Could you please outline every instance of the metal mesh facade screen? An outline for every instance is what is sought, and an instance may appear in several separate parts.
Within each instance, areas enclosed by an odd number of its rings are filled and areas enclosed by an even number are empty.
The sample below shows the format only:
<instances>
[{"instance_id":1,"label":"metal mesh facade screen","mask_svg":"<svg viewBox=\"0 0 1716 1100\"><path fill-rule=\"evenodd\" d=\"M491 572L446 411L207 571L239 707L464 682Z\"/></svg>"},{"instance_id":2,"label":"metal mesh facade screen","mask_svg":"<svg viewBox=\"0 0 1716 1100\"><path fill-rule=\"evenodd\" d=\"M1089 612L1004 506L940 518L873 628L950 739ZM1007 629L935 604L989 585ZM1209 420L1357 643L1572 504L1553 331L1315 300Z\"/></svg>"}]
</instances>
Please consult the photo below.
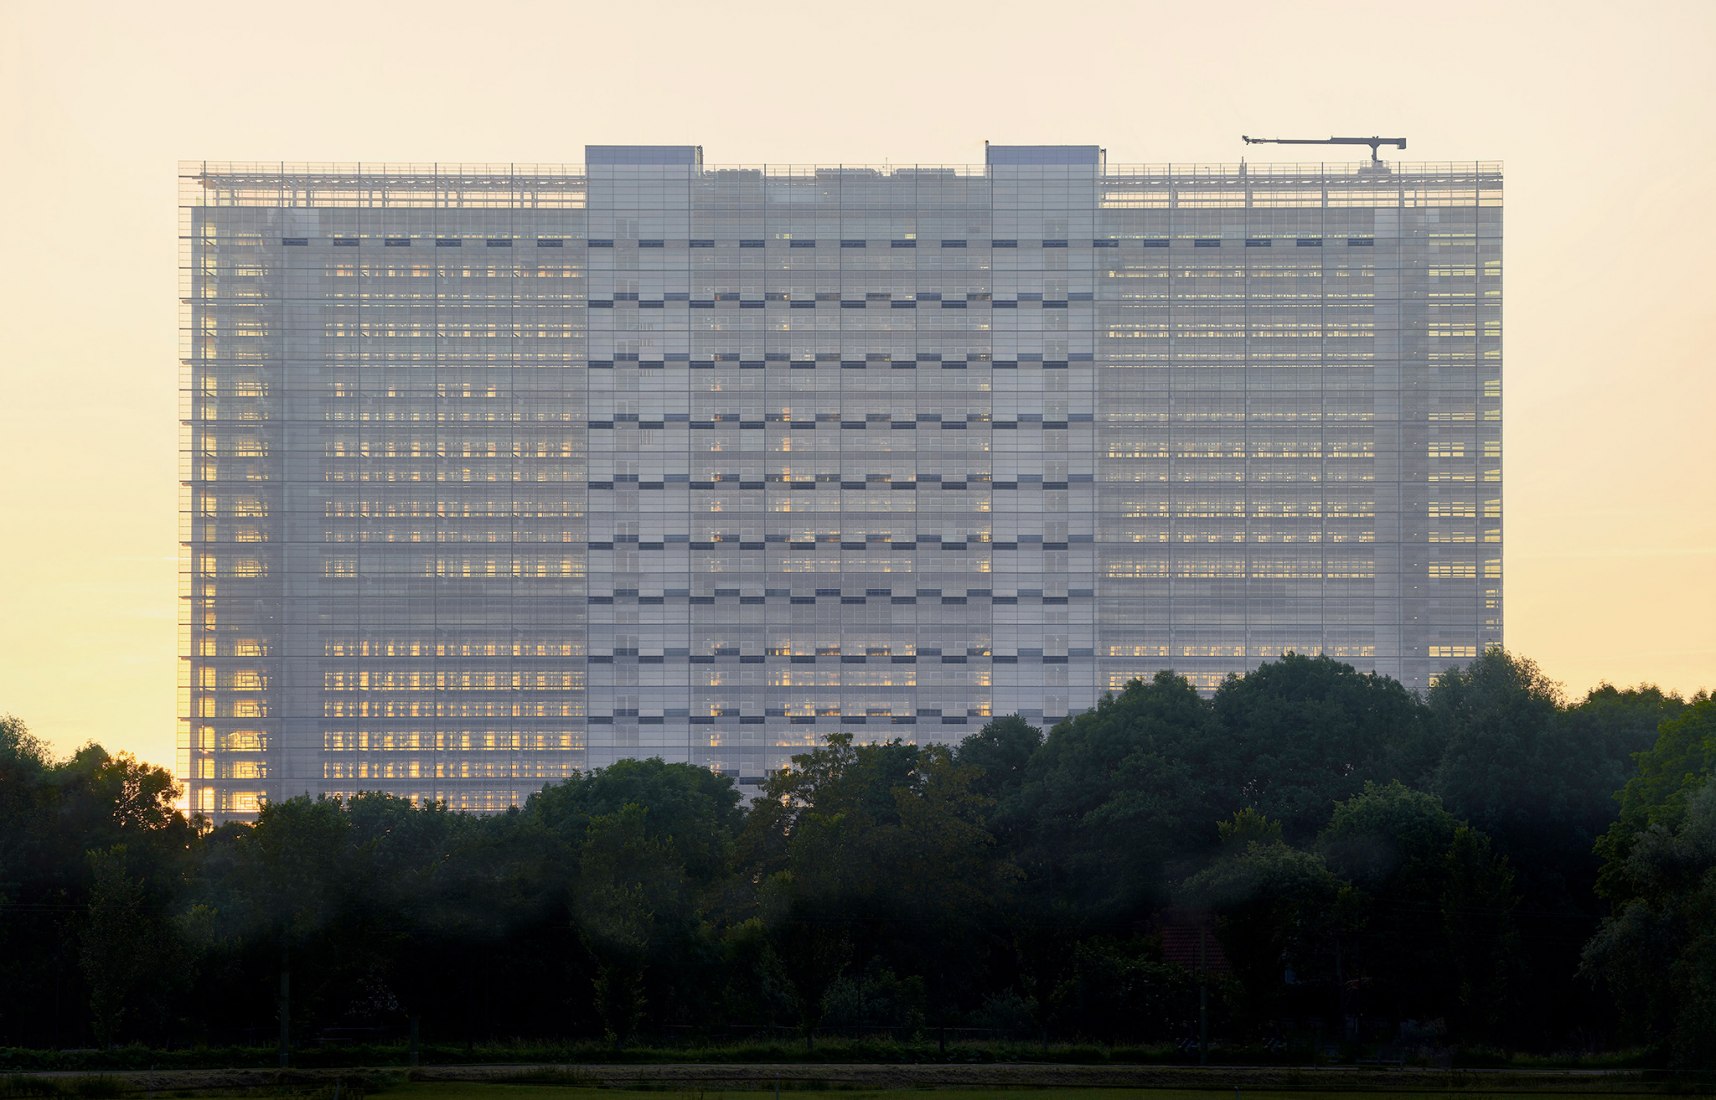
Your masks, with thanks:
<instances>
[{"instance_id":1,"label":"metal mesh facade screen","mask_svg":"<svg viewBox=\"0 0 1716 1100\"><path fill-rule=\"evenodd\" d=\"M1499 164L1108 167L1096 146L991 147L981 168L704 168L699 147L588 147L584 165L184 165L181 171L184 463L181 760L192 809L220 820L249 817L268 798L377 789L484 811L512 806L546 783L632 755L691 761L753 783L832 732L923 741L960 739L1003 713L1049 723L1136 678L1172 667L1204 688L1286 652L1324 653L1422 688L1436 672L1501 640L1501 173Z\"/></svg>"}]
</instances>

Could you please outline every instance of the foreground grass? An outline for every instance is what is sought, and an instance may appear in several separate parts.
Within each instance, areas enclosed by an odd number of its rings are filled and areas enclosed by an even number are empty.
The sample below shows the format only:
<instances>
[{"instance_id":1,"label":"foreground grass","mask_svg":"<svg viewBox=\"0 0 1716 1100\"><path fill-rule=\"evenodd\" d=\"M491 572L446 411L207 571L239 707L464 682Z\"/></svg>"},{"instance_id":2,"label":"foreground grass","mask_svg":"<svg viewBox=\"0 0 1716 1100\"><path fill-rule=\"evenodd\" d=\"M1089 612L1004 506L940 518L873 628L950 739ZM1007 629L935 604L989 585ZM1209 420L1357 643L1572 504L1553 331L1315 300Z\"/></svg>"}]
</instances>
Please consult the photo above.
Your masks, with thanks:
<instances>
[{"instance_id":1,"label":"foreground grass","mask_svg":"<svg viewBox=\"0 0 1716 1100\"><path fill-rule=\"evenodd\" d=\"M572 1064L878 1064L1019 1063L1163 1065L1184 1064L1187 1055L1171 1044L1105 1046L1078 1042L950 1042L944 1050L934 1040L829 1038L808 1049L796 1039L661 1045L639 1044L620 1049L595 1039L555 1044L520 1043L464 1045L424 1044L419 1054L422 1065L485 1064L567 1065ZM272 1068L278 1064L277 1048L270 1046L185 1047L168 1050L140 1046L76 1050L0 1048L0 1072L96 1072L133 1070ZM409 1049L403 1042L294 1047L290 1062L294 1069L409 1066ZM1213 1055L1217 1061L1234 1064L1272 1065L1309 1060L1309 1056L1283 1059L1280 1052L1244 1047L1222 1047Z\"/></svg>"},{"instance_id":2,"label":"foreground grass","mask_svg":"<svg viewBox=\"0 0 1716 1100\"><path fill-rule=\"evenodd\" d=\"M1528 1100L1535 1097L1599 1096L1622 1100L1639 1100L1666 1095L1716 1095L1711 1083L1666 1082L1654 1091L1633 1074L1575 1073L1555 1081L1510 1079L1510 1075L1460 1074L1440 1079L1402 1078L1397 1085L1318 1074L1286 1081L1212 1069L1189 1088L1184 1081L1122 1086L1111 1083L1010 1080L1005 1074L988 1080L859 1081L835 1066L827 1076L775 1074L769 1066L745 1067L741 1076L711 1079L667 1069L635 1066L605 1070L541 1067L509 1080L414 1079L398 1073L332 1075L313 1081L296 1076L246 1084L182 1081L165 1088L138 1075L19 1075L0 1078L0 1100L223 1100L615 1100L627 1094L690 1100L777 1100L805 1093L836 1093L845 1100L980 1100L991 1096L1009 1100L1227 1100L1304 1100L1309 1096L1336 1096L1353 1100ZM1055 1072L1055 1067L1038 1066L1027 1072Z\"/></svg>"},{"instance_id":3,"label":"foreground grass","mask_svg":"<svg viewBox=\"0 0 1716 1100\"><path fill-rule=\"evenodd\" d=\"M1071 1066L1184 1066L1192 1056L1171 1044L1124 1044L1112 1046L1073 1042L953 1041L944 1050L934 1041L913 1040L829 1038L807 1050L801 1042L776 1040L633 1046L620 1051L596 1040L541 1044L519 1042L475 1045L424 1044L420 1053L421 1065L547 1065L613 1064L946 1065L1053 1064ZM96 1074L133 1071L270 1070L279 1064L274 1046L225 1046L166 1049L131 1046L100 1050L59 1050L0 1048L0 1074L52 1072ZM1483 1048L1449 1051L1449 1068L1650 1070L1664 1068L1660 1051L1637 1049L1578 1055L1524 1055ZM356 1067L408 1069L409 1050L403 1042L299 1047L292 1052L293 1070L322 1070ZM1333 1063L1307 1047L1284 1050L1223 1044L1211 1050L1210 1064L1240 1067L1326 1066ZM1348 1051L1342 1062L1363 1062L1370 1052L1363 1048Z\"/></svg>"},{"instance_id":4,"label":"foreground grass","mask_svg":"<svg viewBox=\"0 0 1716 1100\"><path fill-rule=\"evenodd\" d=\"M1007 1100L1225 1100L1236 1095L1246 1100L1306 1100L1310 1096L1330 1094L1302 1091L1261 1091L1227 1088L1205 1090L1114 1088L969 1088L851 1089L836 1086L820 1089L795 1088L784 1082L778 1093L773 1090L739 1090L705 1087L698 1088L636 1089L575 1087L542 1090L542 1100L611 1100L630 1091L654 1097L694 1100L772 1100L777 1096L797 1096L806 1092L833 1092L843 1100L902 1100L931 1097L935 1100L982 1100L999 1096ZM1339 1092L1343 1100L1445 1100L1454 1095L1464 1100L1528 1100L1533 1097L1559 1097L1591 1093L1491 1092L1463 1090L1453 1091L1417 1092ZM1602 1093L1613 1100L1660 1100L1661 1093ZM436 1095L436 1100L452 1100L456 1098ZM473 1096L462 1100L488 1100Z\"/></svg>"},{"instance_id":5,"label":"foreground grass","mask_svg":"<svg viewBox=\"0 0 1716 1100\"><path fill-rule=\"evenodd\" d=\"M1229 1096L1249 1100L1306 1100L1307 1096L1338 1095L1345 1100L1448 1100L1453 1095L1465 1100L1529 1100L1534 1097L1560 1097L1572 1095L1599 1095L1617 1100L1645 1100L1663 1094L1646 1092L1569 1091L1490 1091L1468 1088L1438 1090L1326 1092L1322 1090L1257 1090L1229 1086L1207 1089L1162 1089L1094 1087L926 1087L883 1089L843 1086L837 1083L782 1080L779 1087L733 1088L706 1085L689 1087L670 1085L655 1088L644 1082L624 1087L501 1085L466 1083L421 1083L385 1090L388 1100L596 1100L613 1100L628 1092L642 1092L653 1097L693 1100L767 1100L809 1092L836 1092L842 1100L902 1100L934 1096L934 1100L983 1100L999 1096L1007 1100L1124 1100L1131 1097L1152 1100L1226 1100Z\"/></svg>"}]
</instances>

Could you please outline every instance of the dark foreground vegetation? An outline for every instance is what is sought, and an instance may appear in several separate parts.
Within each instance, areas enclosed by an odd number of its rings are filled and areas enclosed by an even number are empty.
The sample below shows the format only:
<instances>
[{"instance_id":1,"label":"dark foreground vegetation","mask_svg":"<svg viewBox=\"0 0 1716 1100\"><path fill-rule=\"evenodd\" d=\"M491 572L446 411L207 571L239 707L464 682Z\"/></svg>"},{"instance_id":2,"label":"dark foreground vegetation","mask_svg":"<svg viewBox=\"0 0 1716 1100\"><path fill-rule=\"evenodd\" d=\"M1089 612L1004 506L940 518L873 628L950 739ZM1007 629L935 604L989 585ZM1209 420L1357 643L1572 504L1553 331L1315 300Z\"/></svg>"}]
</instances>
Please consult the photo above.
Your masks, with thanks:
<instances>
[{"instance_id":1,"label":"dark foreground vegetation","mask_svg":"<svg viewBox=\"0 0 1716 1100\"><path fill-rule=\"evenodd\" d=\"M956 746L858 745L844 735L801 757L746 809L729 778L661 761L629 762L543 790L518 812L476 818L383 796L270 804L256 826L201 830L175 813L169 775L94 746L54 762L14 719L0 726L0 1046L200 1048L272 1046L282 1033L303 1061L367 1043L468 1053L585 1041L608 1048L865 1040L880 1050L1078 1050L1147 1043L1162 1057L1196 1057L1201 1026L1230 1058L1484 1061L1499 1052L1644 1048L1647 1058L1690 1067L1716 1065L1716 700L1601 687L1569 706L1530 663L1495 650L1417 698L1398 684L1322 658L1289 657L1226 684L1209 700L1170 674L1136 684L1047 733L1004 717Z\"/></svg>"},{"instance_id":2,"label":"dark foreground vegetation","mask_svg":"<svg viewBox=\"0 0 1716 1100\"><path fill-rule=\"evenodd\" d=\"M1454 1093L1464 1100L1520 1100L1524 1097L1599 1096L1617 1099L1699 1094L1697 1084L1661 1071L1592 1073L1525 1068L1502 1071L1432 1070L1378 1070L1348 1067L1222 1067L1052 1064L1015 1062L988 1064L637 1064L603 1063L533 1067L460 1065L407 1070L371 1067L277 1071L141 1072L54 1077L18 1074L0 1078L0 1100L121 1100L125 1097L228 1100L610 1100L617 1091L693 1100L778 1100L782 1094L835 1092L848 1100L905 1100L932 1094L939 1100L1145 1100L1222 1100L1237 1095L1247 1100L1303 1100L1308 1096L1338 1095L1349 1100L1442 1100Z\"/></svg>"}]
</instances>

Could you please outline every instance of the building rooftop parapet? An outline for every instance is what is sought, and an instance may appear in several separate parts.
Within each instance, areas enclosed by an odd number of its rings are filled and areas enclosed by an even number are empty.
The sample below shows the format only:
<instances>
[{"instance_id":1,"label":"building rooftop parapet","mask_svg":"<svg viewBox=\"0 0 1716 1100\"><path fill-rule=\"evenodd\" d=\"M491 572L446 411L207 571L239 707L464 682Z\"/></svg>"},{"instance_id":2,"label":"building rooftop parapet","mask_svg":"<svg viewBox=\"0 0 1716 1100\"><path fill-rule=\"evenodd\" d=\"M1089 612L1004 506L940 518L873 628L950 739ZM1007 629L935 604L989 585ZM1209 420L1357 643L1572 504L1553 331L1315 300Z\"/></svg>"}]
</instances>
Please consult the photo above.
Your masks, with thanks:
<instances>
[{"instance_id":1,"label":"building rooftop parapet","mask_svg":"<svg viewBox=\"0 0 1716 1100\"><path fill-rule=\"evenodd\" d=\"M181 206L330 207L469 207L582 208L587 201L588 177L583 166L569 164L409 163L233 163L194 161L180 163ZM1496 161L1385 163L1352 162L1170 163L1113 166L1096 177L1104 207L1304 205L1328 191L1345 196L1337 205L1500 205L1503 163ZM763 182L819 186L910 182L914 184L988 180L992 174L984 165L762 165L714 165L696 170L695 177L713 184Z\"/></svg>"}]
</instances>

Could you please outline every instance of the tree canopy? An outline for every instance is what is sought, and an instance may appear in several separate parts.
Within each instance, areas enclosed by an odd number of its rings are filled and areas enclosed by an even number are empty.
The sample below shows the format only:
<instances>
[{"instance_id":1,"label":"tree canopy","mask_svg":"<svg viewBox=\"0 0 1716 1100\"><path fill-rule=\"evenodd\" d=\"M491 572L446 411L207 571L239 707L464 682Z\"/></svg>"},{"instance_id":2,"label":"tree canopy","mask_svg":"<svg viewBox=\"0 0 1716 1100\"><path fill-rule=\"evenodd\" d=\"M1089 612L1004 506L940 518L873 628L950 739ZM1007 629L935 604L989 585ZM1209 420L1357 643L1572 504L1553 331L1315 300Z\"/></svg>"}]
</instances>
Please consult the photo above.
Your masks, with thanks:
<instances>
[{"instance_id":1,"label":"tree canopy","mask_svg":"<svg viewBox=\"0 0 1716 1100\"><path fill-rule=\"evenodd\" d=\"M746 805L732 778L661 760L626 761L545 788L520 808L483 818L380 794L270 802L254 825L210 828L179 815L168 773L91 745L57 760L15 719L0 720L0 988L0 1045L236 1042L292 1048L338 1032L469 1043L493 1038L590 1036L618 1046L670 1036L785 1029L810 1042L833 1028L937 1036L951 1029L1018 1038L1190 1040L1201 997L1226 1040L1382 1041L1406 1026L1442 1030L1453 1041L1551 1049L1571 1043L1653 1041L1686 1064L1715 1056L1716 962L1716 702L1604 685L1571 703L1528 660L1497 650L1441 676L1424 696L1324 657L1285 656L1204 696L1171 672L1133 683L1046 731L1004 715L956 745L865 743L842 733L798 756Z\"/></svg>"}]
</instances>

